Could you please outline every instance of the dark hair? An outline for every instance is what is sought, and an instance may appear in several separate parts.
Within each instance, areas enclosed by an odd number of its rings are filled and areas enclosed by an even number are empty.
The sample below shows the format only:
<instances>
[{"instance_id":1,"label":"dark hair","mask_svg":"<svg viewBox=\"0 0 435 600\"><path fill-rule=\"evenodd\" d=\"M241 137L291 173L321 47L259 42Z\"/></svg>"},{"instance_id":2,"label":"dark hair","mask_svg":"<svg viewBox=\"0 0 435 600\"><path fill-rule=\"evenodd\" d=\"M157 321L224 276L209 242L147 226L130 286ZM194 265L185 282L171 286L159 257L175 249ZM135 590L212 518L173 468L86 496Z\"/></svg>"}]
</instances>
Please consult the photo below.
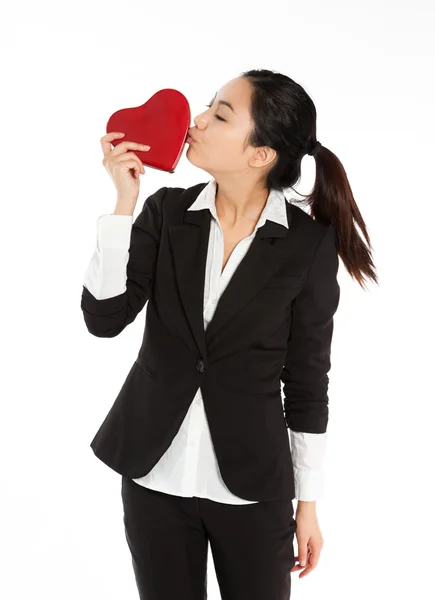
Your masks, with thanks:
<instances>
[{"instance_id":1,"label":"dark hair","mask_svg":"<svg viewBox=\"0 0 435 600\"><path fill-rule=\"evenodd\" d=\"M300 179L302 157L313 149L317 142L316 133L316 109L312 100L303 88L288 76L274 71L262 69L254 69L241 73L241 77L248 78L252 86L251 115L254 125L245 142L245 146L267 146L275 150L277 154L275 162L267 174L265 183L268 190L275 189L292 188ZM372 249L366 226L354 198L344 167L336 155L322 144L315 154L316 168L315 184L311 194L306 195L298 193L306 200L291 200L295 202L309 204L309 214L324 225L334 225L338 253L350 275L364 288L363 275L378 284L378 281L371 255ZM367 244L360 237L354 222L358 225L366 240Z\"/></svg>"}]
</instances>

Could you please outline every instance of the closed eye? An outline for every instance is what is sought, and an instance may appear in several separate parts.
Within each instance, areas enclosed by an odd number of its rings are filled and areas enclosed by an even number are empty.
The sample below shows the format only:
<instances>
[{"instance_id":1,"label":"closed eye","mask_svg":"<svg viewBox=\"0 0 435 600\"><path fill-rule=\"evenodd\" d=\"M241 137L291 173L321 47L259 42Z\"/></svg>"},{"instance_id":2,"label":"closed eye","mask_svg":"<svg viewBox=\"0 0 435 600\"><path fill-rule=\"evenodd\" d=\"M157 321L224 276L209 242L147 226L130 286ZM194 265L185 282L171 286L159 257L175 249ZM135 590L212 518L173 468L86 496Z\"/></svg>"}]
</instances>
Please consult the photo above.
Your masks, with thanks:
<instances>
[{"instance_id":1,"label":"closed eye","mask_svg":"<svg viewBox=\"0 0 435 600\"><path fill-rule=\"evenodd\" d=\"M225 121L226 120L217 115L214 115L216 119L217 119L221 121ZM209 105L205 105L209 108L213 105L210 104Z\"/></svg>"}]
</instances>

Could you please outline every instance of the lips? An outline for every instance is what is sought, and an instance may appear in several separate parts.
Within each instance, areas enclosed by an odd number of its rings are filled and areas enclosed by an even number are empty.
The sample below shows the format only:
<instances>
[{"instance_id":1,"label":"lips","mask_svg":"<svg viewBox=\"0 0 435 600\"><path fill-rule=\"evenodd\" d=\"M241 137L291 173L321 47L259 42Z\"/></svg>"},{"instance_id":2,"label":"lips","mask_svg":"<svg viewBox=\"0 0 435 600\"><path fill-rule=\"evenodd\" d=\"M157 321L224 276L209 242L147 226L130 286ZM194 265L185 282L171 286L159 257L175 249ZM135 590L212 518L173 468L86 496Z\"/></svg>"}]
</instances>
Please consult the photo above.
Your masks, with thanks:
<instances>
[{"instance_id":1,"label":"lips","mask_svg":"<svg viewBox=\"0 0 435 600\"><path fill-rule=\"evenodd\" d=\"M188 132L186 137L190 137L194 142L195 140L195 139L191 133L189 132Z\"/></svg>"}]
</instances>

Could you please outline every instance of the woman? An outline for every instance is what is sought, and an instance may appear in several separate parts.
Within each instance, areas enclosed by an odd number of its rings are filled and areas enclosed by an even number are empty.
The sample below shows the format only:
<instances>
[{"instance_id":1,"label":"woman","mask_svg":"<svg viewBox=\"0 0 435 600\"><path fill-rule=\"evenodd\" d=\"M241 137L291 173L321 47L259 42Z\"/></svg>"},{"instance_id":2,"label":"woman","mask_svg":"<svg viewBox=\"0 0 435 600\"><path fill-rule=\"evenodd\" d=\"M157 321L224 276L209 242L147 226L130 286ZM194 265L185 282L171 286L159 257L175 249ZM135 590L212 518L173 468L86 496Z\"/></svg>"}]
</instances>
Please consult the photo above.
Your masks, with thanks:
<instances>
[{"instance_id":1,"label":"woman","mask_svg":"<svg viewBox=\"0 0 435 600\"><path fill-rule=\"evenodd\" d=\"M117 188L118 198L114 213L99 218L97 248L86 273L81 305L88 330L99 337L117 336L133 320L148 300L146 329L141 350L113 406L91 444L96 455L121 475L125 530L141 599L164 600L177 594L186 599L205 599L208 542L212 551L222 597L240 600L289 599L291 573L302 569L303 577L317 566L323 542L314 507L322 489L322 470L328 415L328 377L333 320L339 301L338 254L351 276L363 286L363 275L377 283L366 227L354 199L343 166L335 155L316 140L316 109L303 88L287 76L268 70L251 70L223 85L189 132L187 156L191 163L214 176L211 182L187 188L162 188L147 199L138 218L132 223L143 165L133 150L146 148L134 142L119 143L113 150L110 143L119 133L102 137L103 161ZM300 178L301 159L308 153L316 158L316 183L308 199L311 215L286 201L282 188L291 188ZM276 383L284 381L284 418ZM297 557L293 552L294 533L299 547ZM367 246L359 236L355 222L366 237ZM294 516L292 501L296 496L299 502Z\"/></svg>"}]
</instances>

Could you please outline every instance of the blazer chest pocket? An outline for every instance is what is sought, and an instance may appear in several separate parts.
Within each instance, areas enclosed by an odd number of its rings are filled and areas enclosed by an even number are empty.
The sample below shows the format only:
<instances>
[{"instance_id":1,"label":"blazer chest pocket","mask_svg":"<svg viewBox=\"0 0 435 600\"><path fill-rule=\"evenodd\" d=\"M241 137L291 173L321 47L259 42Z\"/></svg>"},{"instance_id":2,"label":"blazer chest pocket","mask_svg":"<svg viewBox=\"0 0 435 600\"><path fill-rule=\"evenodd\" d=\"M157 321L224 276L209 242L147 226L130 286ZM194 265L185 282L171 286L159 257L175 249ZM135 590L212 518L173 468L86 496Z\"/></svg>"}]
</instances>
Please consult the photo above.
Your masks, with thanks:
<instances>
[{"instance_id":1,"label":"blazer chest pocket","mask_svg":"<svg viewBox=\"0 0 435 600\"><path fill-rule=\"evenodd\" d=\"M285 288L296 288L302 286L305 278L304 276L273 276L267 280L264 287Z\"/></svg>"},{"instance_id":2,"label":"blazer chest pocket","mask_svg":"<svg viewBox=\"0 0 435 600\"><path fill-rule=\"evenodd\" d=\"M156 372L151 368L142 362L141 361L140 359L136 359L136 361L135 361L139 368L140 368L147 373L150 377L155 378L157 377Z\"/></svg>"}]
</instances>

